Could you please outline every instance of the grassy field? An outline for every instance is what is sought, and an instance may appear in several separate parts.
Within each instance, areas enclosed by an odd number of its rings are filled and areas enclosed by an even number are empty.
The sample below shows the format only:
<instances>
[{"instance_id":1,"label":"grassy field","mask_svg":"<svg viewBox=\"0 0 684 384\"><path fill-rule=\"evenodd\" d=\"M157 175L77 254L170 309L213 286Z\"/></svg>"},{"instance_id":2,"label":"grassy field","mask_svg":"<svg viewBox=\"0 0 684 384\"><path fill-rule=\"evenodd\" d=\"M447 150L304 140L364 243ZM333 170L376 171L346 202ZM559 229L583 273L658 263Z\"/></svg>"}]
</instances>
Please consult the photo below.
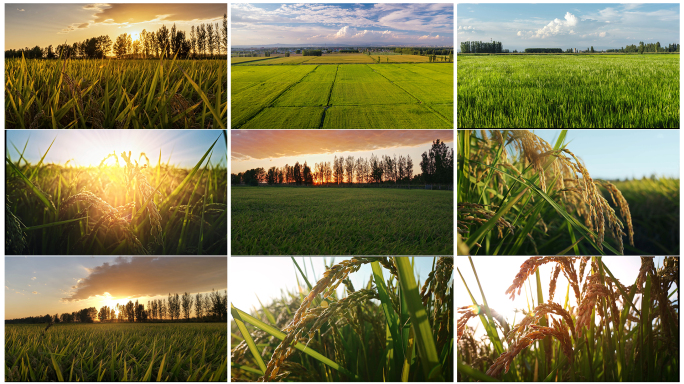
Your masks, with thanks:
<instances>
[{"instance_id":1,"label":"grassy field","mask_svg":"<svg viewBox=\"0 0 684 384\"><path fill-rule=\"evenodd\" d=\"M295 65L306 59L304 64L330 62L336 63L340 60L333 55L318 57L287 57L231 66L231 128L287 129L308 128L341 128L402 129L453 128L453 63L393 64L351 64ZM362 59L368 55L350 55L349 60ZM284 65L250 65L271 63Z\"/></svg>"},{"instance_id":2,"label":"grassy field","mask_svg":"<svg viewBox=\"0 0 684 384\"><path fill-rule=\"evenodd\" d=\"M5 59L5 108L6 128L148 128L227 128L227 64L224 60L41 60Z\"/></svg>"},{"instance_id":3,"label":"grassy field","mask_svg":"<svg viewBox=\"0 0 684 384\"><path fill-rule=\"evenodd\" d=\"M457 204L458 226L459 254L500 255L567 254L624 254L625 250L643 255L648 250L655 250L653 242L647 250L637 250L634 240L638 227L632 225L637 216L630 214L633 203L637 208L646 198L637 196L639 188L633 186L634 193L624 195L616 185L604 180L592 179L586 167L572 152L572 145L565 143L566 131L562 131L555 143L548 143L529 131L475 131L459 130L458 135L458 163ZM646 218L642 225L659 220L654 228L665 229L663 236L678 232L679 220L664 219L645 212L639 218ZM648 186L654 193L658 189L667 196L668 203L661 206L671 209L679 194L677 180L655 188ZM670 252L679 252L678 237L675 242L668 242ZM647 204L642 204L644 211L654 210ZM502 149L503 141L511 145ZM632 201L626 200L626 196L633 196ZM639 232L640 237L649 232ZM677 227L669 229L674 222Z\"/></svg>"},{"instance_id":4,"label":"grassy field","mask_svg":"<svg viewBox=\"0 0 684 384\"><path fill-rule=\"evenodd\" d=\"M252 255L275 254L300 255L433 255L453 254L453 193L449 191L409 190L369 188L336 188L236 187L231 189L231 254L236 255Z\"/></svg>"},{"instance_id":5,"label":"grassy field","mask_svg":"<svg viewBox=\"0 0 684 384\"><path fill-rule=\"evenodd\" d=\"M34 254L48 255L71 254L135 254L200 254L227 255L227 171L225 167L210 165L207 158L214 145L203 155L198 153L195 168L183 169L162 163L160 152L158 166L150 167L146 154L111 154L97 167L79 167L50 164L30 164L23 157L14 161L6 159L6 254ZM105 165L105 160L115 157L116 164Z\"/></svg>"},{"instance_id":6,"label":"grassy field","mask_svg":"<svg viewBox=\"0 0 684 384\"><path fill-rule=\"evenodd\" d=\"M627 249L626 254L642 255L647 254L655 254L676 255L680 254L680 180L668 178L650 179L646 179L615 182L613 183L622 193L629 206L634 227L634 246L635 250ZM604 190L604 196L609 199L608 193Z\"/></svg>"},{"instance_id":7,"label":"grassy field","mask_svg":"<svg viewBox=\"0 0 684 384\"><path fill-rule=\"evenodd\" d=\"M679 381L679 327L678 302L679 257L666 257L657 269L652 257L642 257L640 268L631 272L638 277L622 284L604 262L608 257L535 257L524 261L519 270L510 271L511 286L504 292L511 300L524 291L528 309L517 310L512 320L495 311L507 310L488 306L504 291L492 293L487 284L491 280L486 269L476 269L472 261L460 265L457 269L470 298L461 296L462 302L457 303L458 318L457 323L457 381L481 381L532 382L542 381L597 382L646 382ZM542 284L539 267L550 262L555 268L548 286ZM468 287L462 273L476 277L477 285ZM568 281L567 290L556 291L558 277ZM473 329L477 327L485 330L488 335L476 339Z\"/></svg>"},{"instance_id":8,"label":"grassy field","mask_svg":"<svg viewBox=\"0 0 684 384\"><path fill-rule=\"evenodd\" d=\"M323 277L316 281L300 269L299 292L280 292L284 295L249 314L231 305L232 322L231 327L231 381L290 381L299 382L358 381L362 382L453 381L453 256L433 260L433 267L422 288L418 285L410 257L389 258L354 258L329 266ZM367 286L354 286L348 277L359 270L363 264L371 264L373 275ZM346 294L339 298L336 288L342 282L346 288ZM294 340L293 347L287 347Z\"/></svg>"},{"instance_id":9,"label":"grassy field","mask_svg":"<svg viewBox=\"0 0 684 384\"><path fill-rule=\"evenodd\" d=\"M45 324L27 325L5 325L5 381L114 381L227 381L227 327L225 323L171 324L125 324L55 324L45 331Z\"/></svg>"},{"instance_id":10,"label":"grassy field","mask_svg":"<svg viewBox=\"0 0 684 384\"><path fill-rule=\"evenodd\" d=\"M679 55L569 55L462 56L458 56L457 90L458 128L680 128Z\"/></svg>"}]
</instances>

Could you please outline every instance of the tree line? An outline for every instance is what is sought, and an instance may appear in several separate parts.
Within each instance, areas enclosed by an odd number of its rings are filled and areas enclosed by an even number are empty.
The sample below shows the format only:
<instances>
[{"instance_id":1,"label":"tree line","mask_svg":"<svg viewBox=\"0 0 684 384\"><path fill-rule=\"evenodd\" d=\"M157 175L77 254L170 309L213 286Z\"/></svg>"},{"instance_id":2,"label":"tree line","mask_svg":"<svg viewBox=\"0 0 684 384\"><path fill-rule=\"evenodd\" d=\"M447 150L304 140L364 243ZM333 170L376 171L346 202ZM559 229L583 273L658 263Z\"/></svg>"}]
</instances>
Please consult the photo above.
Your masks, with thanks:
<instances>
[{"instance_id":1,"label":"tree line","mask_svg":"<svg viewBox=\"0 0 684 384\"><path fill-rule=\"evenodd\" d=\"M227 291L222 295L217 291L213 291L204 295L200 293L193 295L187 292L181 295L177 294L168 294L168 299L158 299L147 302L147 308L143 303L129 301L125 304L118 304L114 307L102 306L99 311L94 307L85 308L75 312L50 315L38 316L7 320L6 323L22 323L26 324L45 323L92 323L97 319L101 322L139 322L169 320L176 321L182 318L188 322L194 313L194 320L215 321L227 321Z\"/></svg>"},{"instance_id":2,"label":"tree line","mask_svg":"<svg viewBox=\"0 0 684 384\"><path fill-rule=\"evenodd\" d=\"M607 49L606 52L636 53L653 52L659 53L670 52L680 52L680 48L679 44L669 44L667 47L661 46L660 42L644 44L642 40L638 46L633 44L619 49Z\"/></svg>"},{"instance_id":3,"label":"tree line","mask_svg":"<svg viewBox=\"0 0 684 384\"><path fill-rule=\"evenodd\" d=\"M409 155L393 156L384 155L380 157L371 154L370 158L335 156L332 162L315 163L312 169L306 161L301 165L298 161L292 166L287 164L282 167L272 167L267 170L263 168L255 168L236 174L231 174L231 184L243 184L256 186L260 183L300 185L338 185L394 183L396 185L407 183L424 183L453 184L453 163L454 151L449 149L444 142L436 140L429 151L424 152L421 156L420 168L423 173L413 176L413 161Z\"/></svg>"},{"instance_id":4,"label":"tree line","mask_svg":"<svg viewBox=\"0 0 684 384\"><path fill-rule=\"evenodd\" d=\"M526 48L524 52L527 53L563 53L562 49L560 48Z\"/></svg>"},{"instance_id":5,"label":"tree line","mask_svg":"<svg viewBox=\"0 0 684 384\"><path fill-rule=\"evenodd\" d=\"M395 53L411 55L428 55L426 56L435 55L449 55L453 54L453 50L444 48L425 48L421 47L413 48L402 47L404 48L397 47L393 49Z\"/></svg>"},{"instance_id":6,"label":"tree line","mask_svg":"<svg viewBox=\"0 0 684 384\"><path fill-rule=\"evenodd\" d=\"M305 49L302 51L302 55L305 56L322 56L322 50Z\"/></svg>"},{"instance_id":7,"label":"tree line","mask_svg":"<svg viewBox=\"0 0 684 384\"><path fill-rule=\"evenodd\" d=\"M494 42L471 41L461 42L461 53L503 53L502 44L501 42L493 41Z\"/></svg>"},{"instance_id":8,"label":"tree line","mask_svg":"<svg viewBox=\"0 0 684 384\"><path fill-rule=\"evenodd\" d=\"M71 58L102 59L112 53L118 58L159 58L162 54L168 57L178 54L178 58L215 58L214 51L218 55L227 54L227 17L224 13L222 26L217 23L205 23L191 26L190 34L177 29L175 23L170 30L164 25L156 31L148 32L144 29L135 42L130 34L126 33L119 35L114 42L107 35L91 38L71 44L61 44L54 48L50 45L44 48L37 46L33 48L13 49L5 51L5 58L21 58L23 54L26 59L44 59Z\"/></svg>"}]
</instances>

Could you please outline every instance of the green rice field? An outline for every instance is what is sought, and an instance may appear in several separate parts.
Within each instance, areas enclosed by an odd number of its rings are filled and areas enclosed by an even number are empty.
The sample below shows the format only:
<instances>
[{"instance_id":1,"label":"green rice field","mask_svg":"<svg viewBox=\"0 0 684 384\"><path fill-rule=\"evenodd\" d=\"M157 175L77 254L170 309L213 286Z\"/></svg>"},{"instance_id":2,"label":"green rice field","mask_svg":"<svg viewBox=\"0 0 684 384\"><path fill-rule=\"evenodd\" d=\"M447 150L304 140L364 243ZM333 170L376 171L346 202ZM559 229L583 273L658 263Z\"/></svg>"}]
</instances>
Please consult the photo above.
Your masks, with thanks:
<instances>
[{"instance_id":1,"label":"green rice field","mask_svg":"<svg viewBox=\"0 0 684 384\"><path fill-rule=\"evenodd\" d=\"M258 255L271 254L306 255L453 255L453 191L364 188L245 187L233 187L231 194L231 254L236 255Z\"/></svg>"},{"instance_id":2,"label":"green rice field","mask_svg":"<svg viewBox=\"0 0 684 384\"><path fill-rule=\"evenodd\" d=\"M227 327L226 323L156 324L118 324L57 324L46 330L45 324L9 324L5 326L5 381L112 381L227 381Z\"/></svg>"},{"instance_id":3,"label":"green rice field","mask_svg":"<svg viewBox=\"0 0 684 384\"><path fill-rule=\"evenodd\" d=\"M659 54L655 55L499 55L458 56L458 81L457 92L458 128L680 128L679 54Z\"/></svg>"},{"instance_id":4,"label":"green rice field","mask_svg":"<svg viewBox=\"0 0 684 384\"><path fill-rule=\"evenodd\" d=\"M231 128L288 129L313 128L342 129L346 128L393 129L453 129L453 63L443 63L391 64L374 64L356 60L368 59L368 55L350 55L344 62L356 64L329 64L341 58L329 57L282 57L231 66ZM390 59L397 60L403 55L393 55Z\"/></svg>"}]
</instances>

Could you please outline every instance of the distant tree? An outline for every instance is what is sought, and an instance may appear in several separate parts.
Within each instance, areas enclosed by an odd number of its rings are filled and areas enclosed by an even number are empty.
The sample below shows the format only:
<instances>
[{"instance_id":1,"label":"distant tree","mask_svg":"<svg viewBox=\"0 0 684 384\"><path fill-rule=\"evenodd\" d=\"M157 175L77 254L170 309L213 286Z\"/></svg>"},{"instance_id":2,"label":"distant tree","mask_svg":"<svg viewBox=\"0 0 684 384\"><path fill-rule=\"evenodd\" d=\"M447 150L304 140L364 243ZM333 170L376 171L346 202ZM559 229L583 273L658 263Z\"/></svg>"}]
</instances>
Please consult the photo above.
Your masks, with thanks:
<instances>
[{"instance_id":1,"label":"distant tree","mask_svg":"<svg viewBox=\"0 0 684 384\"><path fill-rule=\"evenodd\" d=\"M202 318L203 310L202 311L203 305L202 297L201 293L197 293L195 297L195 312L197 320Z\"/></svg>"},{"instance_id":2,"label":"distant tree","mask_svg":"<svg viewBox=\"0 0 684 384\"><path fill-rule=\"evenodd\" d=\"M346 172L347 182L350 186L353 181L354 169L355 162L354 161L354 157L350 156L349 156L345 159L344 168Z\"/></svg>"},{"instance_id":3,"label":"distant tree","mask_svg":"<svg viewBox=\"0 0 684 384\"><path fill-rule=\"evenodd\" d=\"M302 167L302 178L305 186L306 185L313 184L313 179L311 170L307 163L305 162Z\"/></svg>"},{"instance_id":4,"label":"distant tree","mask_svg":"<svg viewBox=\"0 0 684 384\"><path fill-rule=\"evenodd\" d=\"M591 46L590 51L591 53L595 53L594 48L595 47Z\"/></svg>"},{"instance_id":5,"label":"distant tree","mask_svg":"<svg viewBox=\"0 0 684 384\"><path fill-rule=\"evenodd\" d=\"M197 30L197 43L199 52L200 52L203 56L205 52L206 42L207 33L206 31L204 23L200 24Z\"/></svg>"},{"instance_id":6,"label":"distant tree","mask_svg":"<svg viewBox=\"0 0 684 384\"><path fill-rule=\"evenodd\" d=\"M224 13L223 18L223 23L221 33L221 44L223 47L225 55L226 53L227 55L227 47L228 49L227 42L227 36L228 38L227 31L227 15L228 14Z\"/></svg>"},{"instance_id":7,"label":"distant tree","mask_svg":"<svg viewBox=\"0 0 684 384\"><path fill-rule=\"evenodd\" d=\"M197 43L197 36L195 30L195 25L191 26L190 38L190 42L193 59L196 55Z\"/></svg>"},{"instance_id":8,"label":"distant tree","mask_svg":"<svg viewBox=\"0 0 684 384\"><path fill-rule=\"evenodd\" d=\"M297 161L296 163L293 168L295 168L293 170L294 180L296 185L301 185L302 181L303 181L301 165Z\"/></svg>"},{"instance_id":9,"label":"distant tree","mask_svg":"<svg viewBox=\"0 0 684 384\"><path fill-rule=\"evenodd\" d=\"M156 35L156 40L160 50L162 54L164 54L168 59L170 49L171 49L170 45L170 41L169 31L164 24L157 32Z\"/></svg>"},{"instance_id":10,"label":"distant tree","mask_svg":"<svg viewBox=\"0 0 684 384\"><path fill-rule=\"evenodd\" d=\"M405 167L406 176L409 181L409 184L412 179L413 175L413 162L410 156L408 155L407 154L406 163L406 169Z\"/></svg>"},{"instance_id":11,"label":"distant tree","mask_svg":"<svg viewBox=\"0 0 684 384\"><path fill-rule=\"evenodd\" d=\"M190 317L193 301L193 297L187 292L185 292L182 296L181 302L182 306L183 317L184 317L187 321Z\"/></svg>"}]
</instances>

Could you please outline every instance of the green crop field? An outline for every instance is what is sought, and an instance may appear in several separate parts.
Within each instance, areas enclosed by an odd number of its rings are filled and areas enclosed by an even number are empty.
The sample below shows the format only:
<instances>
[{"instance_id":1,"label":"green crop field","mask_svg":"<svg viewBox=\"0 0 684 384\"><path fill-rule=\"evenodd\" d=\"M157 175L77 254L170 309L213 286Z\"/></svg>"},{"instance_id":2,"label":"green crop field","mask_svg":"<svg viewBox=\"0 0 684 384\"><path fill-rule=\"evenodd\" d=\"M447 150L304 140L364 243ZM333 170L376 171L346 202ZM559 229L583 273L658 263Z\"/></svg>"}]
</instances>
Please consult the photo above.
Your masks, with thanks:
<instances>
[{"instance_id":1,"label":"green crop field","mask_svg":"<svg viewBox=\"0 0 684 384\"><path fill-rule=\"evenodd\" d=\"M435 129L453 129L453 63L387 64L365 64L357 60L369 58L369 55L346 55L283 57L231 66L231 128L292 129L306 128ZM353 64L334 64L318 65L314 63L338 63L342 58ZM404 55L386 55L392 60L398 60ZM270 66L258 64L284 64Z\"/></svg>"},{"instance_id":2,"label":"green crop field","mask_svg":"<svg viewBox=\"0 0 684 384\"><path fill-rule=\"evenodd\" d=\"M556 55L458 56L458 83L457 92L458 128L680 128L680 104L679 73L680 59L678 54L659 54L655 55Z\"/></svg>"},{"instance_id":3,"label":"green crop field","mask_svg":"<svg viewBox=\"0 0 684 384\"><path fill-rule=\"evenodd\" d=\"M151 381L227 381L227 325L222 323L177 324L57 324L46 330L45 324L18 325L10 324L5 326L5 381Z\"/></svg>"},{"instance_id":4,"label":"green crop field","mask_svg":"<svg viewBox=\"0 0 684 384\"><path fill-rule=\"evenodd\" d=\"M223 60L102 60L96 59L70 60L5 59L5 122L7 128L80 128L225 128L227 124L227 62Z\"/></svg>"},{"instance_id":5,"label":"green crop field","mask_svg":"<svg viewBox=\"0 0 684 384\"><path fill-rule=\"evenodd\" d=\"M231 197L231 249L233 255L287 254L294 255L438 255L453 254L453 191L362 188L243 187L233 187Z\"/></svg>"}]
</instances>

